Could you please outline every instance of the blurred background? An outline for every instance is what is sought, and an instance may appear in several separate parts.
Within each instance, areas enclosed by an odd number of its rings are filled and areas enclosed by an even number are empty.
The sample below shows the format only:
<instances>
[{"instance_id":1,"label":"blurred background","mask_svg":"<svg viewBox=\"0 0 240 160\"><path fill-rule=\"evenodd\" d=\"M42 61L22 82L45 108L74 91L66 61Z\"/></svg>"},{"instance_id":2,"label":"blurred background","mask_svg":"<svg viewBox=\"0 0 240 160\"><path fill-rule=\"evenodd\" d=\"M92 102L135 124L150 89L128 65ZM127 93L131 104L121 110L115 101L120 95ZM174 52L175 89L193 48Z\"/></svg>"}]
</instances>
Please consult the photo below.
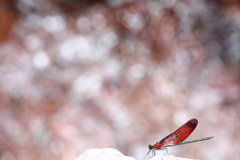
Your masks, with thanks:
<instances>
[{"instance_id":1,"label":"blurred background","mask_svg":"<svg viewBox=\"0 0 240 160\"><path fill-rule=\"evenodd\" d=\"M187 140L191 140L211 136L215 136L212 140L168 148L169 155L205 160L216 159L221 160L240 159L240 123L239 118L240 108L240 4L238 0L144 0L140 1L126 0L0 0L0 135L0 160L73 160L89 148L115 148L124 154L142 160L148 151L148 145L153 144L174 131L191 118L195 118L199 120L198 126ZM160 150L157 154L165 154Z\"/></svg>"}]
</instances>

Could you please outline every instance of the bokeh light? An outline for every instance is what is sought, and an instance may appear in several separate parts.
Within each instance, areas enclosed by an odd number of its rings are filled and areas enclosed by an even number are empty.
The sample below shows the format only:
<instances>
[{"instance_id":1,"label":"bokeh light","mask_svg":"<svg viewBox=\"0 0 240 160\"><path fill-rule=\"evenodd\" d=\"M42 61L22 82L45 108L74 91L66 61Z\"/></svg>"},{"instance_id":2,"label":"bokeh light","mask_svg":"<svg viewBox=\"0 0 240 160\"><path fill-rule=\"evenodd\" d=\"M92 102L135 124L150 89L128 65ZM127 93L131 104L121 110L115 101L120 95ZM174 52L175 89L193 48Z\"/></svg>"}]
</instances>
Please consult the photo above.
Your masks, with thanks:
<instances>
[{"instance_id":1,"label":"bokeh light","mask_svg":"<svg viewBox=\"0 0 240 160\"><path fill-rule=\"evenodd\" d=\"M191 118L197 118L199 122L198 126L188 139L196 139L210 136L214 136L213 140L169 148L168 153L178 156L195 159L239 159L240 127L238 122L240 110L240 56L239 52L240 32L240 7L238 1L150 0L146 1L114 0L91 0L87 1L69 0L10 0L0 2L0 108L0 160L60 159L65 160L74 159L88 149L95 148L114 148L126 155L142 160L148 150L148 145L153 144L175 130Z\"/></svg>"}]
</instances>

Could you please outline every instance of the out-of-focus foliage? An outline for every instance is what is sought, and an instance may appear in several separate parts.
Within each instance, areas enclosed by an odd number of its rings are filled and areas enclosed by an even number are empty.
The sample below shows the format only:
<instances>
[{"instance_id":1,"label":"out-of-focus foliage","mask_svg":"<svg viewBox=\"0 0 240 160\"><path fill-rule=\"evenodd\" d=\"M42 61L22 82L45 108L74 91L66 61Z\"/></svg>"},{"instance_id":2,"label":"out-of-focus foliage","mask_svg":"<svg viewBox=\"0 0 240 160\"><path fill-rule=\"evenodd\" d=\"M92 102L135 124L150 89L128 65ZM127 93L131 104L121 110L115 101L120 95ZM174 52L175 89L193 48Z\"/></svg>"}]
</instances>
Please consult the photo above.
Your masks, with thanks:
<instances>
[{"instance_id":1,"label":"out-of-focus foliage","mask_svg":"<svg viewBox=\"0 0 240 160\"><path fill-rule=\"evenodd\" d=\"M35 159L44 160L49 159L53 160L57 159L68 160L76 158L87 149L108 147L116 148L126 155L132 156L138 159L142 159L148 150L147 146L154 143L175 130L193 116L199 120L199 125L189 139L195 139L210 136L215 136L213 140L171 148L168 153L178 156L199 159L239 159L240 127L239 118L240 108L240 3L235 0L220 1L194 0L155 0L141 1L119 0L13 0L0 0L0 122L0 160L24 160Z\"/></svg>"}]
</instances>

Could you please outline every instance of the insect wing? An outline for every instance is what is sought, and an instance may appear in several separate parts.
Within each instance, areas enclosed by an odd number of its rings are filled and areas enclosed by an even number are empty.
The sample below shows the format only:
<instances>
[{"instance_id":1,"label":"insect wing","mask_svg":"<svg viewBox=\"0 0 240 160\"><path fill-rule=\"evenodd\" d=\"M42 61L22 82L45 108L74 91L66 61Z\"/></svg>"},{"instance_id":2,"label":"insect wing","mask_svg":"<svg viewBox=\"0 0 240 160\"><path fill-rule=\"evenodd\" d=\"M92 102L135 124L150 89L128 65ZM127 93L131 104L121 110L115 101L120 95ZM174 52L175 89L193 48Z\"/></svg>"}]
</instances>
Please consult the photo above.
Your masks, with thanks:
<instances>
[{"instance_id":1,"label":"insect wing","mask_svg":"<svg viewBox=\"0 0 240 160\"><path fill-rule=\"evenodd\" d=\"M162 144L162 146L173 145L177 144L185 140L193 131L196 127L198 123L197 119L191 119L174 132L162 139L159 143L160 144Z\"/></svg>"}]
</instances>

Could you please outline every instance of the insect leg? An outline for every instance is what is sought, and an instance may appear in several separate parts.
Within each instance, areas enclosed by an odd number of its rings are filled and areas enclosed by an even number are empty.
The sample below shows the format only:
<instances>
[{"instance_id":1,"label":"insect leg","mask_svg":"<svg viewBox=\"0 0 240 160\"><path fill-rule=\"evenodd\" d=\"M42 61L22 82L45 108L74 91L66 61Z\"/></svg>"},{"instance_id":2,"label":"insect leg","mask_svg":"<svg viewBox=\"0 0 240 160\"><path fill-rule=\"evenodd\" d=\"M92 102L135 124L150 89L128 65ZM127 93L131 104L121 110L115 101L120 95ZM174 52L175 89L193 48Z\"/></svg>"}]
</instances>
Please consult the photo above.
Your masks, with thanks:
<instances>
[{"instance_id":1,"label":"insect leg","mask_svg":"<svg viewBox=\"0 0 240 160\"><path fill-rule=\"evenodd\" d=\"M169 155L167 148L162 148L166 151L164 156Z\"/></svg>"},{"instance_id":2,"label":"insect leg","mask_svg":"<svg viewBox=\"0 0 240 160\"><path fill-rule=\"evenodd\" d=\"M155 150L153 150L152 155L152 157L156 156L156 154Z\"/></svg>"}]
</instances>

